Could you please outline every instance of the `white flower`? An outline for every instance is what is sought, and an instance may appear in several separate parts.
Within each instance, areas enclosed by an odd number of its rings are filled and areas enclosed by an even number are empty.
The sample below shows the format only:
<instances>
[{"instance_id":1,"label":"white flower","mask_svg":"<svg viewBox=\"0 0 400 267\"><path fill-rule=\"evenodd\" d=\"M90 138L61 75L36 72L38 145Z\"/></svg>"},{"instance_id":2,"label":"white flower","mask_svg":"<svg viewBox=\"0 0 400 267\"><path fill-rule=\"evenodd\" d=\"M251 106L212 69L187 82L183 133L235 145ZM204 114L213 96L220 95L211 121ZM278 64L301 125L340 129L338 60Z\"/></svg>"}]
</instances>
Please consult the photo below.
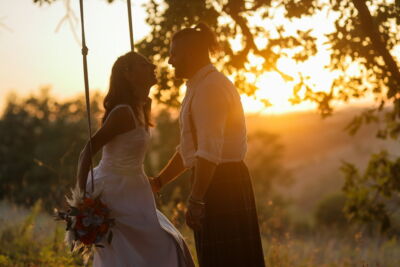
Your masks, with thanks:
<instances>
[{"instance_id":1,"label":"white flower","mask_svg":"<svg viewBox=\"0 0 400 267\"><path fill-rule=\"evenodd\" d=\"M79 236L83 236L87 234L87 231L81 230L77 230L78 237Z\"/></svg>"},{"instance_id":2,"label":"white flower","mask_svg":"<svg viewBox=\"0 0 400 267\"><path fill-rule=\"evenodd\" d=\"M73 242L74 242L75 238L75 234L74 231L67 231L65 237L64 241L67 245L71 247Z\"/></svg>"},{"instance_id":3,"label":"white flower","mask_svg":"<svg viewBox=\"0 0 400 267\"><path fill-rule=\"evenodd\" d=\"M88 216L89 217L84 217L82 220L82 224L86 227L87 227L92 224L93 224L93 220L92 217Z\"/></svg>"}]
</instances>

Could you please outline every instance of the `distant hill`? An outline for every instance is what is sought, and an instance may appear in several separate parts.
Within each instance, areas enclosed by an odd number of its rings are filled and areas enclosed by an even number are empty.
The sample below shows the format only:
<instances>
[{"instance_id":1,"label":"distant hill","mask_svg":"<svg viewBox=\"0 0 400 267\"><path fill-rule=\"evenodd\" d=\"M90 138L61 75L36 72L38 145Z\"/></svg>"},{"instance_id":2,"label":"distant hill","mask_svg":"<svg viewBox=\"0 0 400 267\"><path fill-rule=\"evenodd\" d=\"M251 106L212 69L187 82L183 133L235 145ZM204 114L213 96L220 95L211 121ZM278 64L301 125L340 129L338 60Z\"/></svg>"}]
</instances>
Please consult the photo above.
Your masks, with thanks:
<instances>
[{"instance_id":1,"label":"distant hill","mask_svg":"<svg viewBox=\"0 0 400 267\"><path fill-rule=\"evenodd\" d=\"M383 140L375 137L378 128L377 124L363 126L355 136L350 136L344 129L354 116L360 113L361 109L353 108L336 112L333 116L323 119L315 112L289 113L291 114L258 116L254 115L246 117L249 133L259 129L280 135L280 140L284 146L283 161L286 167L293 171L295 182L290 188L283 188L282 193L294 201L295 213L311 215L316 204L327 195L340 191L344 180L339 169L342 161L347 161L355 164L363 169L368 161L371 154L386 149L395 155L400 155L400 143L392 140Z\"/></svg>"}]
</instances>

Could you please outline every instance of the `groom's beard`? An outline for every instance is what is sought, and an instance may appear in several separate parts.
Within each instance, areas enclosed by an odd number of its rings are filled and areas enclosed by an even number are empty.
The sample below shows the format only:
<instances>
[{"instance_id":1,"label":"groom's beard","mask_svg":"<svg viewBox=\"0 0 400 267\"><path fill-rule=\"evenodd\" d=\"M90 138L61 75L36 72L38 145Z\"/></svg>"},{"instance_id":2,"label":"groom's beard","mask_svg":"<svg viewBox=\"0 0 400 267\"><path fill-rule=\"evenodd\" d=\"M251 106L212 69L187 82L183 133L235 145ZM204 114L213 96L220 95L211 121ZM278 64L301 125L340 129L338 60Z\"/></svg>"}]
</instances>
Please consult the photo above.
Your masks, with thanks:
<instances>
[{"instance_id":1,"label":"groom's beard","mask_svg":"<svg viewBox=\"0 0 400 267\"><path fill-rule=\"evenodd\" d=\"M185 64L179 64L181 65L176 65L174 66L174 70L175 78L181 79L185 79L188 78L187 71L184 71L188 69L184 67Z\"/></svg>"}]
</instances>

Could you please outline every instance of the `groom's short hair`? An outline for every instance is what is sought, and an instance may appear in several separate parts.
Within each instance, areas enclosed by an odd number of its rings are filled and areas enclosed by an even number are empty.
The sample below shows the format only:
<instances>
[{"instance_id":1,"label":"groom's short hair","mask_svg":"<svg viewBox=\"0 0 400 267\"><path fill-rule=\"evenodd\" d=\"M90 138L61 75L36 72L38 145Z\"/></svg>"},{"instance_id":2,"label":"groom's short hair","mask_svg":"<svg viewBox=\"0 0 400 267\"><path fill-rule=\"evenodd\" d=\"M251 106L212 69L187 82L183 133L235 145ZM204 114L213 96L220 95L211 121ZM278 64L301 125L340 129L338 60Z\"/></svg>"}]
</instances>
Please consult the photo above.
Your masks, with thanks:
<instances>
[{"instance_id":1,"label":"groom's short hair","mask_svg":"<svg viewBox=\"0 0 400 267\"><path fill-rule=\"evenodd\" d=\"M189 44L207 52L213 53L218 52L220 48L216 37L214 33L211 29L206 23L201 22L194 27L190 28L185 28L175 33L172 38L172 41L184 40L188 42Z\"/></svg>"}]
</instances>

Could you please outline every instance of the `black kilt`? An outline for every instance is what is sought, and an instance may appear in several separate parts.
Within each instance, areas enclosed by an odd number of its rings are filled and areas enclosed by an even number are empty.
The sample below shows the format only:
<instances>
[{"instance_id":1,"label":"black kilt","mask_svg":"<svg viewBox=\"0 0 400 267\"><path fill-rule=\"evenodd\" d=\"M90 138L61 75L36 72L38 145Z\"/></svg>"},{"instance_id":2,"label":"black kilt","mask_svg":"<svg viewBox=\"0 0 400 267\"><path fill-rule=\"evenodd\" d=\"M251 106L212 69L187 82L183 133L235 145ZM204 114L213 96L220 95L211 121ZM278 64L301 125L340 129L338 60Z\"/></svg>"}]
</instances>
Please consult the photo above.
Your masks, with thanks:
<instances>
[{"instance_id":1,"label":"black kilt","mask_svg":"<svg viewBox=\"0 0 400 267\"><path fill-rule=\"evenodd\" d=\"M218 165L204 200L206 204L205 211L205 216L202 229L194 232L197 255L200 267L263 267L265 266L255 203L253 189L249 173L246 165L242 162L233 162Z\"/></svg>"}]
</instances>

